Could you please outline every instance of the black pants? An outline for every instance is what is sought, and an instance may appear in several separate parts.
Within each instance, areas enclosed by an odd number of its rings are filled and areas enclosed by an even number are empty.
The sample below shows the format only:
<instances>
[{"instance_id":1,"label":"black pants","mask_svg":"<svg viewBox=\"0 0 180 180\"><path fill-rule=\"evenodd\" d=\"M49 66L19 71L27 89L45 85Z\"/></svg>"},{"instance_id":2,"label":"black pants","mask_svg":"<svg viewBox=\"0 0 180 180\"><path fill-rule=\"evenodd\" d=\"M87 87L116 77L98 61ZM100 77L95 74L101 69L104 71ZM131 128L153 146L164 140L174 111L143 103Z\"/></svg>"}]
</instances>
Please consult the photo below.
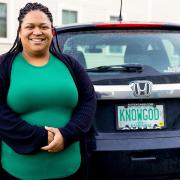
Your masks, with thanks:
<instances>
[{"instance_id":1,"label":"black pants","mask_svg":"<svg viewBox=\"0 0 180 180\"><path fill-rule=\"evenodd\" d=\"M70 176L64 178L52 179L48 179L51 180L83 180L83 176L82 175L81 169L79 169L76 173ZM11 175L3 169L1 167L0 172L0 180L19 180L19 179Z\"/></svg>"}]
</instances>

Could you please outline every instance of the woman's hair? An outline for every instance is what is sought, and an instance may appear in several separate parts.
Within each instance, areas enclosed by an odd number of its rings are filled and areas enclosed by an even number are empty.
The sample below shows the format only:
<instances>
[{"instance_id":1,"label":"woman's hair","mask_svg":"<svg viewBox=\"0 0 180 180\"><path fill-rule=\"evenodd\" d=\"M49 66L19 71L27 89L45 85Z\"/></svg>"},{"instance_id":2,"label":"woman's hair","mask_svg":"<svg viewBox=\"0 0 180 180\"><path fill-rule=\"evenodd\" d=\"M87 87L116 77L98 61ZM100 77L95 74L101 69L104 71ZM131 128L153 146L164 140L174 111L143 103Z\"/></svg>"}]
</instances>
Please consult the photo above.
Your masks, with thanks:
<instances>
[{"instance_id":1,"label":"woman's hair","mask_svg":"<svg viewBox=\"0 0 180 180\"><path fill-rule=\"evenodd\" d=\"M50 21L51 22L55 37L55 43L54 40L53 40L50 47L50 51L56 54L61 54L61 51L58 42L57 34L55 28L53 26L53 18L51 13L48 8L40 3L34 2L36 3L27 3L24 7L20 9L18 20L19 22L19 26L18 26L16 38L14 42L12 47L11 48L8 52L8 54L11 53L20 52L24 49L23 48L21 41L19 37L19 34L24 17L30 12L36 10L38 10L46 14ZM55 45L56 43L56 47Z\"/></svg>"}]
</instances>

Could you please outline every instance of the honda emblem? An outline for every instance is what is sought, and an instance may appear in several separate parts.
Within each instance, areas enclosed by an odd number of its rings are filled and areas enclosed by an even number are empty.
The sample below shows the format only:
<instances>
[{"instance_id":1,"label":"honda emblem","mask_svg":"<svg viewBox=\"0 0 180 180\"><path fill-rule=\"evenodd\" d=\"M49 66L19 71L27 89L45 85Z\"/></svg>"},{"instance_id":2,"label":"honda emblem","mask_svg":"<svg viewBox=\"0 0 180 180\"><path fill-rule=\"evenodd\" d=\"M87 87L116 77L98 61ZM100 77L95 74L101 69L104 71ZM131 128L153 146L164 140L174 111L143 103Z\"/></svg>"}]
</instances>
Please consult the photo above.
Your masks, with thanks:
<instances>
[{"instance_id":1,"label":"honda emblem","mask_svg":"<svg viewBox=\"0 0 180 180\"><path fill-rule=\"evenodd\" d=\"M139 81L134 81L129 84L133 92L133 95L136 97L146 97L151 95L152 91L152 87L153 83L150 81L141 80Z\"/></svg>"}]
</instances>

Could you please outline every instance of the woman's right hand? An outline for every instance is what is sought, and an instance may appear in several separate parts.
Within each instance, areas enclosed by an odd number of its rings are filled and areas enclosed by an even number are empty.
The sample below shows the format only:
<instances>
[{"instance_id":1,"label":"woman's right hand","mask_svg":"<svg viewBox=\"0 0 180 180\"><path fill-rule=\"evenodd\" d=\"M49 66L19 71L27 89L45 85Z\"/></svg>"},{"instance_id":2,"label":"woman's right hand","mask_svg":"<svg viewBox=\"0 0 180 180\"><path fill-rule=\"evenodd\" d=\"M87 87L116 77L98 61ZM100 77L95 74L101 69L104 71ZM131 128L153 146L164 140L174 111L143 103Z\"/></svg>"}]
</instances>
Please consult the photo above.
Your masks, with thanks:
<instances>
[{"instance_id":1,"label":"woman's right hand","mask_svg":"<svg viewBox=\"0 0 180 180\"><path fill-rule=\"evenodd\" d=\"M47 151L50 152L58 152L63 150L64 148L64 139L59 129L58 128L50 127L45 127L45 129L52 133L53 133L54 137L52 138L54 138L52 142L46 146L42 147L41 146L41 150Z\"/></svg>"}]
</instances>

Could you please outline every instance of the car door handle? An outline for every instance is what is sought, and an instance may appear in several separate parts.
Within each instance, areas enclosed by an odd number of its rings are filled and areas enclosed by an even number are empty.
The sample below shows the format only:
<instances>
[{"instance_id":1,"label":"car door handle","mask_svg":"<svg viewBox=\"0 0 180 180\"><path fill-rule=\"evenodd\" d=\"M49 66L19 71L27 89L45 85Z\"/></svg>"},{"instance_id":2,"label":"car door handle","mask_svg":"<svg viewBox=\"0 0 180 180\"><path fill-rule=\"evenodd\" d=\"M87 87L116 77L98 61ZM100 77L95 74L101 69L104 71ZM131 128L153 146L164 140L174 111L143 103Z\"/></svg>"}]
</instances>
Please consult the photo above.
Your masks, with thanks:
<instances>
[{"instance_id":1,"label":"car door handle","mask_svg":"<svg viewBox=\"0 0 180 180\"><path fill-rule=\"evenodd\" d=\"M152 161L157 160L157 157L153 156L148 156L146 157L131 157L131 161Z\"/></svg>"}]
</instances>

